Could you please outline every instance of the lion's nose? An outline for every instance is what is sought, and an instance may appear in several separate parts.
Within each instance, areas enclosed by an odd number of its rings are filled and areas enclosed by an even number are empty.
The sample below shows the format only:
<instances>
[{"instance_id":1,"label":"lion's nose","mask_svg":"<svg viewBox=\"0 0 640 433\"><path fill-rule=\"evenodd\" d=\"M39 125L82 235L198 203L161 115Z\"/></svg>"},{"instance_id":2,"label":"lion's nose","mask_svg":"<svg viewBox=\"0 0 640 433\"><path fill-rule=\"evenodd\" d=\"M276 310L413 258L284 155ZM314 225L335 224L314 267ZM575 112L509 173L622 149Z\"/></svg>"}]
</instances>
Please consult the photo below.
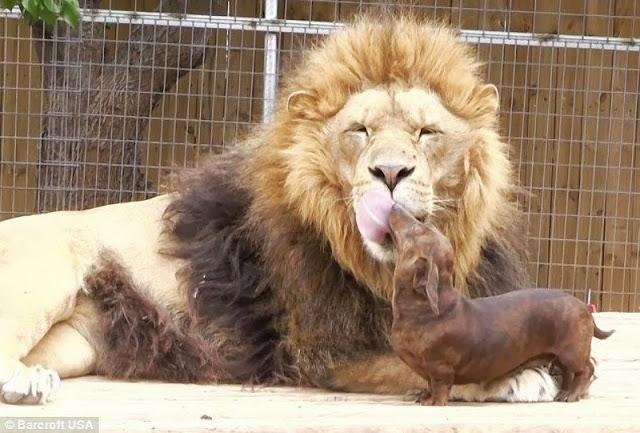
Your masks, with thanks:
<instances>
[{"instance_id":1,"label":"lion's nose","mask_svg":"<svg viewBox=\"0 0 640 433\"><path fill-rule=\"evenodd\" d=\"M370 173L376 178L383 180L392 193L398 182L412 174L415 168L416 167L409 167L401 165L377 165L372 168L370 166L369 169Z\"/></svg>"}]
</instances>

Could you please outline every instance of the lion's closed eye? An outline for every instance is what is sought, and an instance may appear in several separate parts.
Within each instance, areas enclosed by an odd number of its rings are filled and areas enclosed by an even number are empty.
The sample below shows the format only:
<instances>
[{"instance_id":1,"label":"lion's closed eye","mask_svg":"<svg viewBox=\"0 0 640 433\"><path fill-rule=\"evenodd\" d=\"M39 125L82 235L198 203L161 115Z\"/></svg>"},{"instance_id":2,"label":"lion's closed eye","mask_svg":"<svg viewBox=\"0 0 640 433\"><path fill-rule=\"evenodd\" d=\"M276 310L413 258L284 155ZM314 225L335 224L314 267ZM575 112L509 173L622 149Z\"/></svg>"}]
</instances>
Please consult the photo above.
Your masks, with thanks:
<instances>
[{"instance_id":1,"label":"lion's closed eye","mask_svg":"<svg viewBox=\"0 0 640 433\"><path fill-rule=\"evenodd\" d=\"M430 136L443 132L434 126L424 126L426 127L422 127L420 131L419 136L421 139Z\"/></svg>"},{"instance_id":2,"label":"lion's closed eye","mask_svg":"<svg viewBox=\"0 0 640 433\"><path fill-rule=\"evenodd\" d=\"M360 134L364 134L367 138L369 135L369 131L367 127L361 124L354 124L349 127L348 131L354 133Z\"/></svg>"}]
</instances>

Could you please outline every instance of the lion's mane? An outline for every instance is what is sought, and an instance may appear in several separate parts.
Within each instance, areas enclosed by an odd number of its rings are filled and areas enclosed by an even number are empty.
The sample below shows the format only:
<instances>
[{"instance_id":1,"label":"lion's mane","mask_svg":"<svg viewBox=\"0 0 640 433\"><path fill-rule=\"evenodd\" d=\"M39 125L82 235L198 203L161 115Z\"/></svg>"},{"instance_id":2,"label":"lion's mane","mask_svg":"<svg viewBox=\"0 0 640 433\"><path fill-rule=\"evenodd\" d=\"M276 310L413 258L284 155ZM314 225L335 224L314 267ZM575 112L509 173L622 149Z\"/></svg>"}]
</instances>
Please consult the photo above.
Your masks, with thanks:
<instances>
[{"instance_id":1,"label":"lion's mane","mask_svg":"<svg viewBox=\"0 0 640 433\"><path fill-rule=\"evenodd\" d=\"M407 16L390 18L362 18L308 52L285 81L273 122L255 131L244 145L210 160L185 178L166 214L169 253L187 260L180 280L206 336L234 366L228 374L236 380L285 380L327 385L329 371L343 362L387 350L390 319L391 268L372 259L363 247L330 154L323 142L323 126L345 103L350 95L370 87L392 85L434 89L451 112L469 122L476 131L460 171L451 174L456 203L438 224L451 240L456 252L456 281L461 290L473 296L484 296L520 288L527 284L523 220L513 200L512 174L505 145L496 133L496 107L485 91L474 52L456 40L456 35L445 26Z\"/></svg>"}]
</instances>

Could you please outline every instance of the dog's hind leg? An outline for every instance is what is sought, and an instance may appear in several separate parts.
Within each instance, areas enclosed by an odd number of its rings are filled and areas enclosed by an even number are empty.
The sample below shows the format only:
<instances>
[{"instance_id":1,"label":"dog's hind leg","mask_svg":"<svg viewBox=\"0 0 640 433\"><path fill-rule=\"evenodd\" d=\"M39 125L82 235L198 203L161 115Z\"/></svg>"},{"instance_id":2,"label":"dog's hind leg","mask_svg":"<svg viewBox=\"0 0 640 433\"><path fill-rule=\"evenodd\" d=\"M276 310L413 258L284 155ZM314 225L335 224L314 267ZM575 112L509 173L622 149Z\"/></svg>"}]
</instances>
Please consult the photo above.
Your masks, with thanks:
<instances>
[{"instance_id":1,"label":"dog's hind leg","mask_svg":"<svg viewBox=\"0 0 640 433\"><path fill-rule=\"evenodd\" d=\"M568 393L567 400L569 402L574 402L580 400L580 398L586 394L590 385L592 376L593 376L594 368L590 361L582 369L578 371L574 374L574 378Z\"/></svg>"},{"instance_id":2,"label":"dog's hind leg","mask_svg":"<svg viewBox=\"0 0 640 433\"><path fill-rule=\"evenodd\" d=\"M589 387L594 370L593 364L591 362L589 356L589 347L584 350L578 350L574 347L570 347L558 354L558 361L562 366L564 371L562 392L556 397L556 401L574 402L579 400L585 394ZM572 375L572 380L568 383L564 382Z\"/></svg>"},{"instance_id":3,"label":"dog's hind leg","mask_svg":"<svg viewBox=\"0 0 640 433\"><path fill-rule=\"evenodd\" d=\"M567 368L567 367L562 364L558 365L562 371L562 384L561 389L554 399L556 401L567 401L568 396L573 383L574 377L574 373Z\"/></svg>"}]
</instances>

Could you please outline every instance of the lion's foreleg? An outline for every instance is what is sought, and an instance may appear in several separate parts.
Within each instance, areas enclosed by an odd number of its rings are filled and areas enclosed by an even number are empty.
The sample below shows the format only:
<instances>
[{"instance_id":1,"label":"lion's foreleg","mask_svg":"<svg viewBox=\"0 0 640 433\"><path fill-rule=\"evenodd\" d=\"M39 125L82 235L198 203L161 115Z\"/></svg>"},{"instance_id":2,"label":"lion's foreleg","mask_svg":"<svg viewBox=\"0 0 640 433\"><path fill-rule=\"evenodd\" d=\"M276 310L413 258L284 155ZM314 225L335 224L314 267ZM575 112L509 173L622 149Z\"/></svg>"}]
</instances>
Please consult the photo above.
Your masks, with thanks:
<instances>
[{"instance_id":1,"label":"lion's foreleg","mask_svg":"<svg viewBox=\"0 0 640 433\"><path fill-rule=\"evenodd\" d=\"M331 376L327 381L327 388L351 392L390 394L401 394L414 393L427 388L427 383L415 373L394 354L375 355L368 359L346 364L333 370ZM517 374L489 384L454 385L451 391L451 398L456 400L471 401L507 401L512 402L525 401L529 402L542 401L552 401L558 391L558 385L545 368L536 368L523 370Z\"/></svg>"},{"instance_id":2,"label":"lion's foreleg","mask_svg":"<svg viewBox=\"0 0 640 433\"><path fill-rule=\"evenodd\" d=\"M2 332L0 332L0 341L3 343L9 343L5 347L1 347L0 360L0 394L4 402L9 403L24 403L29 404L42 403L48 400L49 396L58 386L60 381L59 377L55 371L47 369L39 365L29 367L22 363L18 354L14 349L20 344L15 344L14 334L9 334L7 340L2 340ZM1 320L0 322L0 327L4 325Z\"/></svg>"},{"instance_id":3,"label":"lion's foreleg","mask_svg":"<svg viewBox=\"0 0 640 433\"><path fill-rule=\"evenodd\" d=\"M427 382L411 369L394 354L372 356L366 360L346 364L333 370L331 376L327 382L328 388L349 392L355 392L385 394L401 394L418 392L428 387Z\"/></svg>"},{"instance_id":4,"label":"lion's foreleg","mask_svg":"<svg viewBox=\"0 0 640 433\"><path fill-rule=\"evenodd\" d=\"M77 293L80 289L75 267L69 257L62 254L57 254L55 248L49 248L50 254L37 254L31 249L26 247L22 250L14 246L16 250L11 252L11 259L0 266L0 343L0 395L6 403L44 403L59 384L59 377L56 372L40 365L26 366L22 361L50 330L53 325L70 317L75 306ZM33 263L39 263L37 268L34 272Z\"/></svg>"}]
</instances>

